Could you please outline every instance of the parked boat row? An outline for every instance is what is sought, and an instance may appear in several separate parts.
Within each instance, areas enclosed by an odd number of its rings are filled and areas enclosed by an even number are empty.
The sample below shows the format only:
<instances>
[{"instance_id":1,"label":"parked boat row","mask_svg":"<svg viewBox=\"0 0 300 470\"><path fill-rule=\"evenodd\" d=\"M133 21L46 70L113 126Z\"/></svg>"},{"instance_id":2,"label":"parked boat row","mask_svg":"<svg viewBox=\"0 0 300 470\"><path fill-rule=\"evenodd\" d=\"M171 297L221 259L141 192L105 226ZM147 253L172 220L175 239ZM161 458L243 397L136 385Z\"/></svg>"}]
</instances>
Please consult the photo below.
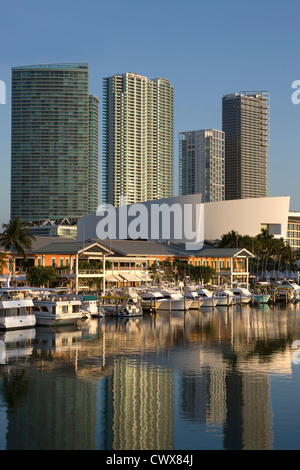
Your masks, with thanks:
<instances>
[{"instance_id":1,"label":"parked boat row","mask_svg":"<svg viewBox=\"0 0 300 470\"><path fill-rule=\"evenodd\" d=\"M245 289L240 289L235 292L229 289L221 289L215 292L210 291L202 286L191 286L193 287L188 287L182 292L169 288L164 288L160 289L151 287L140 289L138 293L142 300L142 307L145 309L153 309L158 311L165 310L173 310L171 311L181 310L198 309L201 307L230 306L241 302L246 304L250 302L252 298L251 293Z\"/></svg>"},{"instance_id":2,"label":"parked boat row","mask_svg":"<svg viewBox=\"0 0 300 470\"><path fill-rule=\"evenodd\" d=\"M123 316L133 316L142 315L141 299L134 299L129 296L123 296L121 305L117 296L108 302L106 298L99 300L97 295L74 295L59 289L49 289L29 288L25 287L23 288L10 288L0 289L0 329L11 330L11 329L30 328L40 325L50 326L75 324L84 318L96 316L101 317L108 315Z\"/></svg>"},{"instance_id":3,"label":"parked boat row","mask_svg":"<svg viewBox=\"0 0 300 470\"><path fill-rule=\"evenodd\" d=\"M128 317L141 316L146 311L186 311L190 309L209 308L221 306L241 305L250 303L268 303L271 298L275 299L275 295L262 293L254 293L240 285L231 289L217 287L212 291L200 285L188 286L181 289L165 285L159 286L148 285L143 287L114 290L106 297L100 297L96 294L85 294L75 295L63 289L46 289L25 287L21 288L0 288L0 329L7 329L29 328L38 325L48 325L46 326L73 324L86 317ZM297 284L287 283L281 283L276 289L276 299L292 297L295 301L300 299L300 288Z\"/></svg>"}]
</instances>

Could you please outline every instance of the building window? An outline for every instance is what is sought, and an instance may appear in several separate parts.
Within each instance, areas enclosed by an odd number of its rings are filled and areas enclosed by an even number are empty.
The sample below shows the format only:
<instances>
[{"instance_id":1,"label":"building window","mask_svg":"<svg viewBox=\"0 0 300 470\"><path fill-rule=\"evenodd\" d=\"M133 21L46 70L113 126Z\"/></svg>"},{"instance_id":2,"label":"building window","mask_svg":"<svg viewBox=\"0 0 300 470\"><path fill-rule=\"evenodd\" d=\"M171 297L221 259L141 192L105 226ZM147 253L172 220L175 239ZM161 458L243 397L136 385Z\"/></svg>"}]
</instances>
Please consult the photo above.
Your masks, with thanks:
<instances>
[{"instance_id":1,"label":"building window","mask_svg":"<svg viewBox=\"0 0 300 470\"><path fill-rule=\"evenodd\" d=\"M54 267L56 267L56 262L55 258L52 258L52 267L56 268Z\"/></svg>"},{"instance_id":2,"label":"building window","mask_svg":"<svg viewBox=\"0 0 300 470\"><path fill-rule=\"evenodd\" d=\"M63 267L64 265L64 259L62 258L60 258L60 267Z\"/></svg>"},{"instance_id":3,"label":"building window","mask_svg":"<svg viewBox=\"0 0 300 470\"><path fill-rule=\"evenodd\" d=\"M40 266L42 266L42 260L39 256L37 260L37 265Z\"/></svg>"}]
</instances>

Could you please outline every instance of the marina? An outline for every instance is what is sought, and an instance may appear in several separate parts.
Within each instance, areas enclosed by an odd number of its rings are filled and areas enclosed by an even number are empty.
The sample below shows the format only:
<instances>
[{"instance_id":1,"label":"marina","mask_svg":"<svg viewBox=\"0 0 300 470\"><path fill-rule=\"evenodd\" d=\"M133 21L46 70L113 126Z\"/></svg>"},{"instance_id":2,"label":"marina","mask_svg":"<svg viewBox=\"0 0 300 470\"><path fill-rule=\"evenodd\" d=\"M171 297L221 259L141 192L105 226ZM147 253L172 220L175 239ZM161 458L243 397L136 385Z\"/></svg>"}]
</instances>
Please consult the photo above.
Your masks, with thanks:
<instances>
[{"instance_id":1,"label":"marina","mask_svg":"<svg viewBox=\"0 0 300 470\"><path fill-rule=\"evenodd\" d=\"M219 285L151 283L135 286L108 286L104 292L82 291L76 294L67 288L43 288L25 287L0 289L0 358L0 449L107 450L228 450L300 449L295 433L299 420L296 402L300 383L300 300L298 283L286 280L278 284L258 283L248 288L244 284ZM14 432L19 420L28 432ZM65 423L72 427L73 433L65 435ZM37 416L43 416L43 427L36 425ZM8 399L8 390L15 397L12 404ZM53 420L53 413L57 414L58 420Z\"/></svg>"},{"instance_id":2,"label":"marina","mask_svg":"<svg viewBox=\"0 0 300 470\"><path fill-rule=\"evenodd\" d=\"M125 318L109 316L84 319L75 325L46 327L37 325L34 329L3 331L0 335L0 410L1 422L0 449L125 450L160 450L299 449L298 426L299 421L298 394L300 383L299 355L300 323L300 303L271 305L267 304L210 308L195 310L149 313L137 318ZM39 416L43 416L43 426L37 426ZM66 422L73 433L65 432ZM22 423L22 432L17 431Z\"/></svg>"},{"instance_id":3,"label":"marina","mask_svg":"<svg viewBox=\"0 0 300 470\"><path fill-rule=\"evenodd\" d=\"M300 289L297 283L286 281L277 286L258 286L250 291L247 287L238 285L232 288L225 285L221 286L207 286L197 285L177 286L164 283L156 285L152 284L137 287L111 288L109 295L104 295L99 292L75 294L69 289L59 288L50 289L25 287L0 289L0 329L6 330L33 327L37 324L47 326L76 324L79 320L92 317L100 318L108 316L128 318L142 316L146 313L156 314L162 312L186 312L190 310L213 309L223 306L229 308L238 304L241 308L249 304L253 306L260 305L297 303L300 299Z\"/></svg>"}]
</instances>

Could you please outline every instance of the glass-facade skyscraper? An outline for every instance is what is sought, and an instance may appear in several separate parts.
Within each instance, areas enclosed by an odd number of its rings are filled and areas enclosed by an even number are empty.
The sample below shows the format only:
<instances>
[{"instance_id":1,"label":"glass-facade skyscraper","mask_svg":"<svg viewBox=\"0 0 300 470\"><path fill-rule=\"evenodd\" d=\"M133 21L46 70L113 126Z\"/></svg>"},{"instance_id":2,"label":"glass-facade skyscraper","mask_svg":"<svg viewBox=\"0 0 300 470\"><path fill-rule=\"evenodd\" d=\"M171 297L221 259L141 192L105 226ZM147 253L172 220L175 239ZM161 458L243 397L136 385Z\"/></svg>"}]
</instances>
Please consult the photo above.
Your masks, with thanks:
<instances>
[{"instance_id":1,"label":"glass-facade skyscraper","mask_svg":"<svg viewBox=\"0 0 300 470\"><path fill-rule=\"evenodd\" d=\"M214 202L224 200L225 184L225 141L224 132L214 129L205 129L201 130L183 132L179 133L179 195L198 194L202 195L202 202Z\"/></svg>"},{"instance_id":2,"label":"glass-facade skyscraper","mask_svg":"<svg viewBox=\"0 0 300 470\"><path fill-rule=\"evenodd\" d=\"M103 132L104 202L117 206L122 198L126 198L127 204L173 196L174 134L173 126L174 118L174 96L173 87L167 79L159 78L150 80L140 75L133 73L126 73L104 78L103 108Z\"/></svg>"},{"instance_id":3,"label":"glass-facade skyscraper","mask_svg":"<svg viewBox=\"0 0 300 470\"><path fill-rule=\"evenodd\" d=\"M269 139L269 102L270 100L268 92L245 92L235 93L237 94L224 95L222 101L222 129L225 133L225 200L261 197L267 197L267 166Z\"/></svg>"},{"instance_id":4,"label":"glass-facade skyscraper","mask_svg":"<svg viewBox=\"0 0 300 470\"><path fill-rule=\"evenodd\" d=\"M19 217L24 221L39 221L47 219L76 218L96 211L98 204L98 98L89 94L89 68L87 63L77 63L73 64L56 64L13 67L12 72L12 121L11 164L11 218Z\"/></svg>"}]
</instances>

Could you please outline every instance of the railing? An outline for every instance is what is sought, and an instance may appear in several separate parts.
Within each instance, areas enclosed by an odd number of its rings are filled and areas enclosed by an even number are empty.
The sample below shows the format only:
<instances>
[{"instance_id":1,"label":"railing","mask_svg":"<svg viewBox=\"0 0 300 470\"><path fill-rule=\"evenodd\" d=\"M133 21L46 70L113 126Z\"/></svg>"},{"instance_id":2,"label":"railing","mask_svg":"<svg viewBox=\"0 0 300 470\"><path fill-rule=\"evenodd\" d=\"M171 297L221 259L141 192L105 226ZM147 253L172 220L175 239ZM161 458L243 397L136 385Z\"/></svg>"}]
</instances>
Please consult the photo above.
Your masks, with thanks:
<instances>
[{"instance_id":1,"label":"railing","mask_svg":"<svg viewBox=\"0 0 300 470\"><path fill-rule=\"evenodd\" d=\"M218 273L228 273L232 272L234 274L237 273L243 273L247 272L246 267L242 267L237 269L235 268L234 267L231 272L231 269L229 268L224 268L220 267L222 268L216 269L217 274Z\"/></svg>"},{"instance_id":2,"label":"railing","mask_svg":"<svg viewBox=\"0 0 300 470\"><path fill-rule=\"evenodd\" d=\"M112 269L106 269L105 274L108 275L117 275L120 273L133 274L137 271L138 272L143 272L143 270L141 269L131 269L123 267L123 268L111 270ZM88 275L89 274L94 275L96 274L103 275L103 270L97 269L78 269L78 274ZM75 275L76 273L75 267L74 269L61 269L57 270L57 274L58 276L65 275Z\"/></svg>"}]
</instances>

